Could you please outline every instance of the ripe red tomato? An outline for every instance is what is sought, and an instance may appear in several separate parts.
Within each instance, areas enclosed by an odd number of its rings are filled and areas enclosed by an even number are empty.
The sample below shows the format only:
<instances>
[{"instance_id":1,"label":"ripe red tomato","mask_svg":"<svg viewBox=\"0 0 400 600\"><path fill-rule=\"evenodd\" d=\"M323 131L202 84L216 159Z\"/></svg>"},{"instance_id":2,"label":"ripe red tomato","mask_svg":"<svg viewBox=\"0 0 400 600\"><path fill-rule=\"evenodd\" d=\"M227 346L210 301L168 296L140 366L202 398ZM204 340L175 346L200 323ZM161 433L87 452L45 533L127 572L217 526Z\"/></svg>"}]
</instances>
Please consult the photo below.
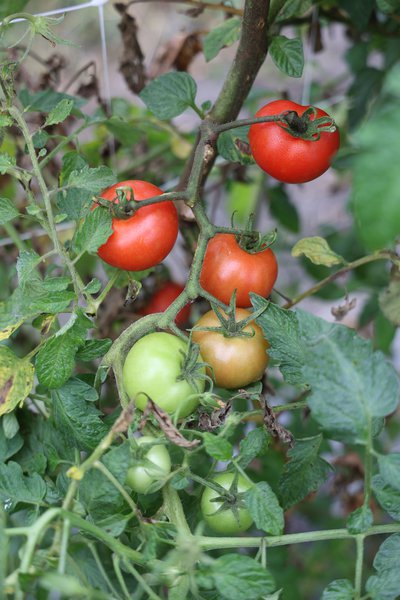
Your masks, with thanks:
<instances>
[{"instance_id":1,"label":"ripe red tomato","mask_svg":"<svg viewBox=\"0 0 400 600\"><path fill-rule=\"evenodd\" d=\"M227 305L235 289L237 290L236 303L238 307L247 307L251 306L249 291L265 297L269 296L277 278L278 267L274 252L268 248L255 253L251 253L241 248L234 235L222 233L217 235L210 240L208 244L200 277L200 283L204 290L208 292Z\"/></svg>"},{"instance_id":2,"label":"ripe red tomato","mask_svg":"<svg viewBox=\"0 0 400 600\"><path fill-rule=\"evenodd\" d=\"M192 333L192 340L200 345L200 352L204 362L211 366L213 371L209 373L214 379L217 386L227 389L235 389L243 387L261 379L268 363L268 356L266 352L268 344L263 335L261 328L253 321L243 328L243 332L255 334L251 337L230 336L225 337L222 331L206 331L196 330L196 327L220 327L220 322L214 311L210 310L198 320ZM247 318L252 314L247 310L238 308L235 315L236 321L240 321Z\"/></svg>"},{"instance_id":3,"label":"ripe red tomato","mask_svg":"<svg viewBox=\"0 0 400 600\"><path fill-rule=\"evenodd\" d=\"M107 263L117 268L130 271L138 271L147 269L158 264L168 255L175 243L178 233L178 213L171 200L139 208L132 216L126 219L112 218L112 224L113 232L105 244L98 249L98 256ZM163 193L161 189L150 183L138 180L127 180L114 185L105 190L100 197L113 202L116 198L116 188L121 187L128 187L132 188L135 200L140 201Z\"/></svg>"},{"instance_id":4,"label":"ripe red tomato","mask_svg":"<svg viewBox=\"0 0 400 600\"><path fill-rule=\"evenodd\" d=\"M160 312L164 312L180 294L184 290L184 286L171 281L167 281L153 294L146 305L141 312L142 315L147 315ZM191 310L190 303L180 310L175 319L176 324L181 327L187 323L189 319Z\"/></svg>"},{"instance_id":5,"label":"ripe red tomato","mask_svg":"<svg viewBox=\"0 0 400 600\"><path fill-rule=\"evenodd\" d=\"M319 140L313 141L295 138L274 122L254 124L250 127L249 134L250 147L254 159L260 168L276 179L286 183L301 183L313 180L321 175L329 168L331 160L338 150L340 143L340 137L338 129L333 132L321 132ZM295 111L301 116L310 107L300 105L288 100L276 100L265 105L256 113L255 117L259 117L278 114L284 111ZM316 117L330 116L318 107ZM312 121L315 116L311 116Z\"/></svg>"}]
</instances>

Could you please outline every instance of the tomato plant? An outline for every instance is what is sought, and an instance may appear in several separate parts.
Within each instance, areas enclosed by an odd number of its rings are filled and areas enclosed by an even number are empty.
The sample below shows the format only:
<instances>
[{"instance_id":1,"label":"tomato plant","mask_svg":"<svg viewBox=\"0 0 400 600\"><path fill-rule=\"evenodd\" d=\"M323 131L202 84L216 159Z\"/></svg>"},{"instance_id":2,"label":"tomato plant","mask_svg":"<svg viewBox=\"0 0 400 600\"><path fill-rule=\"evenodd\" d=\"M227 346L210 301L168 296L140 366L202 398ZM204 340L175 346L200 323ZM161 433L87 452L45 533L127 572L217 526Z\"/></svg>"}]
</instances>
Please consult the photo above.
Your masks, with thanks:
<instances>
[{"instance_id":1,"label":"tomato plant","mask_svg":"<svg viewBox=\"0 0 400 600\"><path fill-rule=\"evenodd\" d=\"M247 251L241 247L234 234L216 234L208 243L200 278L200 284L205 290L226 304L229 304L232 294L236 290L236 303L238 307L251 307L249 293L253 292L264 297L268 297L272 290L278 275L278 267L274 252L269 247L256 252Z\"/></svg>"},{"instance_id":2,"label":"tomato plant","mask_svg":"<svg viewBox=\"0 0 400 600\"><path fill-rule=\"evenodd\" d=\"M113 233L98 250L98 254L103 261L117 268L130 271L138 271L147 269L158 264L167 256L174 246L178 232L178 215L174 205L170 200L135 209L135 213L127 218L112 218ZM134 200L138 202L163 193L161 189L150 183L138 180L128 180L119 182L102 192L101 197L106 200L118 203L116 191L125 187L128 199L130 197L130 188L133 192Z\"/></svg>"},{"instance_id":3,"label":"tomato plant","mask_svg":"<svg viewBox=\"0 0 400 600\"><path fill-rule=\"evenodd\" d=\"M224 472L215 476L211 481L220 486L229 493L231 497L226 496L214 489L206 487L202 495L201 502L201 509L203 518L211 529L218 533L234 535L246 531L253 524L253 519L244 505L243 498L243 494L252 487L252 483L241 475L236 475L230 472Z\"/></svg>"},{"instance_id":4,"label":"tomato plant","mask_svg":"<svg viewBox=\"0 0 400 600\"><path fill-rule=\"evenodd\" d=\"M213 378L217 386L228 389L233 389L243 387L261 378L268 364L268 356L266 352L268 344L263 335L261 328L253 321L240 330L232 333L221 328L221 323L214 311L210 310L196 322L192 335L193 341L199 344L203 360L211 367L210 374ZM247 310L238 308L235 314L236 322L250 318L251 313ZM219 328L219 331L201 331L201 328Z\"/></svg>"},{"instance_id":5,"label":"tomato plant","mask_svg":"<svg viewBox=\"0 0 400 600\"><path fill-rule=\"evenodd\" d=\"M286 183L302 183L310 181L322 175L329 167L332 159L338 150L340 143L340 136L337 127L334 132L322 131L318 140L309 140L294 136L287 132L285 128L274 122L267 122L251 125L249 132L250 148L254 159L261 169L276 179ZM260 117L279 114L285 111L296 111L300 117L311 107L300 105L288 100L277 100L268 103L259 110L255 116ZM311 123L315 118L328 117L327 113L321 109L317 108L316 113L311 115L310 119Z\"/></svg>"},{"instance_id":6,"label":"tomato plant","mask_svg":"<svg viewBox=\"0 0 400 600\"><path fill-rule=\"evenodd\" d=\"M155 491L162 486L165 479L169 474L171 470L171 460L167 448L161 443L157 443L157 439L150 436L143 436L139 438L135 438L135 442L140 446L145 445L151 445L150 449L146 450L143 455L139 457L135 457L135 464L128 469L126 477L126 485L134 491L138 493L145 494Z\"/></svg>"},{"instance_id":7,"label":"tomato plant","mask_svg":"<svg viewBox=\"0 0 400 600\"><path fill-rule=\"evenodd\" d=\"M171 304L182 292L185 288L181 285L171 281L167 281L160 286L151 296L144 307L141 312L142 315L147 315L160 312L164 312ZM175 318L175 323L181 327L187 323L190 317L191 310L191 306L188 304L178 312Z\"/></svg>"},{"instance_id":8,"label":"tomato plant","mask_svg":"<svg viewBox=\"0 0 400 600\"><path fill-rule=\"evenodd\" d=\"M185 360L188 350L188 343L174 335L163 332L157 332L148 334L136 342L128 353L123 366L123 381L126 392L140 410L144 410L149 397L161 408L167 412L181 418L185 417L192 413L199 404L198 394L204 390L205 384L203 376L205 371L204 367L199 367L200 357L193 373L185 373Z\"/></svg>"}]
</instances>

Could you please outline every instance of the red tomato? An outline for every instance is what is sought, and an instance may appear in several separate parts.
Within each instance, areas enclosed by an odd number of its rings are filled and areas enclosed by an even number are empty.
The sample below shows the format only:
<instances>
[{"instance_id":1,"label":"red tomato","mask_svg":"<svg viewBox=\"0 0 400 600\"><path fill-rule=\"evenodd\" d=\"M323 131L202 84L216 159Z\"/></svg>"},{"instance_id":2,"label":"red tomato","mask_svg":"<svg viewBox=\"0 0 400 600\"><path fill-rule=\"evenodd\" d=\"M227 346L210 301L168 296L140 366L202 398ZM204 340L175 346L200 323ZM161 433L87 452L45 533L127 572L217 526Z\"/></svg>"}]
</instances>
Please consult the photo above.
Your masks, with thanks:
<instances>
[{"instance_id":1,"label":"red tomato","mask_svg":"<svg viewBox=\"0 0 400 600\"><path fill-rule=\"evenodd\" d=\"M249 139L251 151L254 159L260 168L276 179L286 183L301 183L313 180L321 175L329 168L331 160L338 150L340 143L340 137L338 129L333 132L321 132L319 141L311 141L293 137L277 124L271 122L251 125L249 132ZM288 100L276 100L267 104L256 113L255 117L259 117L278 114L284 111L296 111L300 116L310 107L300 105ZM329 116L326 112L318 108L316 117ZM315 119L312 115L311 120Z\"/></svg>"},{"instance_id":2,"label":"red tomato","mask_svg":"<svg viewBox=\"0 0 400 600\"><path fill-rule=\"evenodd\" d=\"M180 294L185 289L182 285L169 281L168 281L152 295L145 307L141 312L142 315L147 315L160 312L164 312ZM179 326L185 325L188 321L190 316L191 308L190 303L180 310L175 319L175 323Z\"/></svg>"},{"instance_id":3,"label":"red tomato","mask_svg":"<svg viewBox=\"0 0 400 600\"><path fill-rule=\"evenodd\" d=\"M248 252L240 247L234 234L218 234L209 241L200 277L200 283L204 290L208 292L227 305L235 289L237 290L236 305L243 308L251 306L249 291L265 297L269 296L277 278L278 270L277 262L273 251L269 248L253 253Z\"/></svg>"},{"instance_id":4,"label":"red tomato","mask_svg":"<svg viewBox=\"0 0 400 600\"><path fill-rule=\"evenodd\" d=\"M102 260L117 268L130 271L138 271L147 269L158 264L168 255L175 243L178 233L178 215L174 204L170 201L159 203L139 208L132 216L126 219L113 218L112 222L113 232L109 239L98 250L98 254ZM105 190L100 197L113 202L116 198L116 188L121 187L128 187L132 188L135 200L140 201L163 193L161 189L150 183L138 180L127 180L114 185Z\"/></svg>"}]
</instances>

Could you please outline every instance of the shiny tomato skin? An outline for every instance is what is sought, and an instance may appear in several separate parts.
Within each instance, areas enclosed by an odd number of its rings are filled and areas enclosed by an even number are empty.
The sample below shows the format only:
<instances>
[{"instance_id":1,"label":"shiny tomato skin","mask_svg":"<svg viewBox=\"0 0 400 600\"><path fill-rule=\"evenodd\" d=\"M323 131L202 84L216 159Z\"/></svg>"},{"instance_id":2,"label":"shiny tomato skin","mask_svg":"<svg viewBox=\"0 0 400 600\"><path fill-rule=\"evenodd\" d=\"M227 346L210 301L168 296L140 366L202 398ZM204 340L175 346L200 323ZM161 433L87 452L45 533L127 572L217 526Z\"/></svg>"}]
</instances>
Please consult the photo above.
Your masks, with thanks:
<instances>
[{"instance_id":1,"label":"shiny tomato skin","mask_svg":"<svg viewBox=\"0 0 400 600\"><path fill-rule=\"evenodd\" d=\"M164 332L156 332L145 335L134 344L128 353L123 366L123 385L127 394L140 410L145 410L149 396L163 411L182 419L191 414L198 406L199 400L196 394L204 391L205 383L204 379L197 379L197 389L185 379L179 379L183 362L188 346L186 342L174 335ZM203 362L200 355L198 362ZM204 373L205 369L200 370Z\"/></svg>"},{"instance_id":2,"label":"shiny tomato skin","mask_svg":"<svg viewBox=\"0 0 400 600\"><path fill-rule=\"evenodd\" d=\"M329 167L333 157L339 149L340 141L340 135L337 128L333 133L322 132L319 140L315 141L304 140L300 138L295 138L274 122L254 124L250 127L249 134L250 148L254 159L261 169L279 181L287 183L302 183L310 181L322 175ZM300 105L288 100L275 100L265 105L256 113L255 117L268 116L291 110L296 111L300 116L310 107ZM316 117L329 116L326 112L318 108Z\"/></svg>"},{"instance_id":3,"label":"shiny tomato skin","mask_svg":"<svg viewBox=\"0 0 400 600\"><path fill-rule=\"evenodd\" d=\"M143 436L135 440L139 445L146 444L153 442L155 443L146 453L144 458L152 463L153 466L146 464L138 464L129 468L126 477L126 485L134 491L138 493L145 494L149 493L150 488L154 489L154 485L158 480L162 486L164 480L169 474L171 470L171 460L168 451L164 445L160 444L156 444L157 439L150 436Z\"/></svg>"},{"instance_id":4,"label":"shiny tomato skin","mask_svg":"<svg viewBox=\"0 0 400 600\"><path fill-rule=\"evenodd\" d=\"M139 208L132 216L126 219L112 218L112 224L113 232L105 244L98 249L98 254L101 259L112 266L123 270L138 271L150 268L158 264L167 256L174 246L178 233L178 213L171 200ZM138 180L126 180L113 185L102 192L101 197L112 202L116 197L116 187L128 187L132 188L135 200L140 201L163 193L161 189L150 183Z\"/></svg>"},{"instance_id":5,"label":"shiny tomato skin","mask_svg":"<svg viewBox=\"0 0 400 600\"><path fill-rule=\"evenodd\" d=\"M236 307L246 308L251 306L250 291L265 297L270 295L278 275L278 267L275 255L272 250L268 248L257 253L252 254L242 249L237 242L235 235L222 233L213 237L208 244L200 277L200 284L204 289L224 303L228 305L235 288L237 290Z\"/></svg>"},{"instance_id":6,"label":"shiny tomato skin","mask_svg":"<svg viewBox=\"0 0 400 600\"><path fill-rule=\"evenodd\" d=\"M252 525L253 520L248 511L245 507L238 508L238 521L232 510L228 508L216 513L221 506L221 502L212 501L220 495L216 491L206 486L201 499L201 510L203 518L211 529L218 533L223 534L234 535L246 531ZM234 478L234 474L229 472L222 472L214 477L213 481L227 490L229 490ZM241 493L245 492L251 488L252 484L240 474L237 483L238 492Z\"/></svg>"},{"instance_id":7,"label":"shiny tomato skin","mask_svg":"<svg viewBox=\"0 0 400 600\"><path fill-rule=\"evenodd\" d=\"M253 321L244 328L243 332L254 333L253 337L224 337L223 333L215 331L200 331L195 329L199 327L219 327L220 323L214 311L210 310L201 317L196 323L192 335L193 341L199 345L202 358L212 369L209 374L213 377L216 385L226 389L236 389L241 388L261 379L268 363L268 356L266 352L268 344L263 335L261 328ZM240 321L250 316L251 313L247 310L238 308L236 312L236 321Z\"/></svg>"},{"instance_id":8,"label":"shiny tomato skin","mask_svg":"<svg viewBox=\"0 0 400 600\"><path fill-rule=\"evenodd\" d=\"M184 290L184 286L171 281L167 281L153 294L141 312L142 315L147 315L165 311L180 294ZM175 323L180 327L186 324L190 318L191 308L190 304L188 304L179 311L175 319Z\"/></svg>"}]
</instances>

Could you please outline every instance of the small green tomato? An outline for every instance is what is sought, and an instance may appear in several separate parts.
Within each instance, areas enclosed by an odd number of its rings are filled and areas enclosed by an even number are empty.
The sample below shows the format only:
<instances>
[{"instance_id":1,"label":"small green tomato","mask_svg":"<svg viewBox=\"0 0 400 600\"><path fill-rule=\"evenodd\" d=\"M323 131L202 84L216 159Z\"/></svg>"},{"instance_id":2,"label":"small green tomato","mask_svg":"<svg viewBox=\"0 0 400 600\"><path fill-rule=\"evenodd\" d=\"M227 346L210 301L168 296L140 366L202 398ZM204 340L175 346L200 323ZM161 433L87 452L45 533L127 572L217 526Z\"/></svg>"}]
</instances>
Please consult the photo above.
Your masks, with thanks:
<instances>
[{"instance_id":1,"label":"small green tomato","mask_svg":"<svg viewBox=\"0 0 400 600\"><path fill-rule=\"evenodd\" d=\"M136 492L142 494L147 494L157 490L157 481L161 488L165 479L169 474L171 470L171 460L168 451L164 445L156 443L157 439L150 436L143 436L136 440L139 445L155 443L144 455L143 459L139 459L138 464L128 469L126 480L126 485Z\"/></svg>"},{"instance_id":2,"label":"small green tomato","mask_svg":"<svg viewBox=\"0 0 400 600\"><path fill-rule=\"evenodd\" d=\"M203 518L208 525L212 529L217 533L234 535L246 531L252 525L253 520L247 509L243 506L243 502L240 497L235 499L236 507L234 511L225 500L225 507L224 500L215 500L221 495L211 488L206 487L201 498L201 509ZM231 487L234 480L235 474L228 472L222 472L214 477L211 481L218 484L228 491L232 491ZM247 480L243 476L239 475L237 479L237 490L238 494L242 494L252 487L252 483Z\"/></svg>"}]
</instances>

